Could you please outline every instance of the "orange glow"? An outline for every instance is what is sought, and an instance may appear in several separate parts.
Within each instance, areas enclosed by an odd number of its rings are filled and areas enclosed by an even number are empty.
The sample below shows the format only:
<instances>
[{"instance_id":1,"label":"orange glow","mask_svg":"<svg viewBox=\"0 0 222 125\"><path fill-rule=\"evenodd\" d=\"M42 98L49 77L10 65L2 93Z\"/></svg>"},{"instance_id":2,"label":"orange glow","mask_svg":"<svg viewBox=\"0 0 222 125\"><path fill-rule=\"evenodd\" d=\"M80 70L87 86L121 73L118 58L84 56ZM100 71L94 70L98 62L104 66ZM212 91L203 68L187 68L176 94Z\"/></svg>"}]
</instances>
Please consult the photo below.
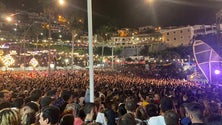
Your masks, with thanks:
<instances>
[{"instance_id":1,"label":"orange glow","mask_svg":"<svg viewBox=\"0 0 222 125\"><path fill-rule=\"evenodd\" d=\"M62 23L66 23L67 22L66 18L60 15L58 17L58 21Z\"/></svg>"},{"instance_id":2,"label":"orange glow","mask_svg":"<svg viewBox=\"0 0 222 125\"><path fill-rule=\"evenodd\" d=\"M124 37L129 36L129 32L125 30L118 30L119 35L120 37Z\"/></svg>"},{"instance_id":3,"label":"orange glow","mask_svg":"<svg viewBox=\"0 0 222 125\"><path fill-rule=\"evenodd\" d=\"M65 1L64 0L60 0L58 1L60 5L64 5L65 3Z\"/></svg>"},{"instance_id":4,"label":"orange glow","mask_svg":"<svg viewBox=\"0 0 222 125\"><path fill-rule=\"evenodd\" d=\"M154 1L155 0L145 0L147 3L152 4Z\"/></svg>"},{"instance_id":5,"label":"orange glow","mask_svg":"<svg viewBox=\"0 0 222 125\"><path fill-rule=\"evenodd\" d=\"M13 21L12 20L12 18L10 17L6 17L6 20L9 22Z\"/></svg>"}]
</instances>

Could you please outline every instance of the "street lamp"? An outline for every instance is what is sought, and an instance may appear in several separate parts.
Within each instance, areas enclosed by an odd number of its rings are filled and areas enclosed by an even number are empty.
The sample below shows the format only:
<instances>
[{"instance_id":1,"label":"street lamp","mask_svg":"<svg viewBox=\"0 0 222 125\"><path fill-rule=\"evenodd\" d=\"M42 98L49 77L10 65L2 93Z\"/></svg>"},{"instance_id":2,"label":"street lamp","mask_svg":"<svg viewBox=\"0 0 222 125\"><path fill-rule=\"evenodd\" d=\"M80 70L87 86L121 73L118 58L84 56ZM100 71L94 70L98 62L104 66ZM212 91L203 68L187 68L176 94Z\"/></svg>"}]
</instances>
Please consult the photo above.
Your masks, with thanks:
<instances>
[{"instance_id":1,"label":"street lamp","mask_svg":"<svg viewBox=\"0 0 222 125\"><path fill-rule=\"evenodd\" d=\"M10 16L6 17L6 20L9 22L13 21L12 20L12 18L13 17Z\"/></svg>"},{"instance_id":2,"label":"street lamp","mask_svg":"<svg viewBox=\"0 0 222 125\"><path fill-rule=\"evenodd\" d=\"M65 1L63 0L58 0L59 5L62 5L62 7L65 3Z\"/></svg>"},{"instance_id":3,"label":"street lamp","mask_svg":"<svg viewBox=\"0 0 222 125\"><path fill-rule=\"evenodd\" d=\"M113 55L114 56L113 54L114 52L113 51L113 47L115 46L112 46L112 71L113 69L113 60L114 62L113 57L114 59Z\"/></svg>"},{"instance_id":4,"label":"street lamp","mask_svg":"<svg viewBox=\"0 0 222 125\"><path fill-rule=\"evenodd\" d=\"M146 0L147 3L152 4L154 1L155 0Z\"/></svg>"},{"instance_id":5,"label":"street lamp","mask_svg":"<svg viewBox=\"0 0 222 125\"><path fill-rule=\"evenodd\" d=\"M71 52L72 59L71 66L72 64L71 69L72 70L73 70L74 62L74 41L78 34L73 34L72 32L72 42L71 40L72 44L72 54Z\"/></svg>"},{"instance_id":6,"label":"street lamp","mask_svg":"<svg viewBox=\"0 0 222 125\"><path fill-rule=\"evenodd\" d=\"M18 15L16 14L12 14L9 16L5 17L5 19L8 23L13 24L11 23L15 23L15 25L16 27L12 29L15 31L15 41L17 41L17 30L19 29L17 29L19 21L17 20L18 21L13 20L13 16Z\"/></svg>"}]
</instances>

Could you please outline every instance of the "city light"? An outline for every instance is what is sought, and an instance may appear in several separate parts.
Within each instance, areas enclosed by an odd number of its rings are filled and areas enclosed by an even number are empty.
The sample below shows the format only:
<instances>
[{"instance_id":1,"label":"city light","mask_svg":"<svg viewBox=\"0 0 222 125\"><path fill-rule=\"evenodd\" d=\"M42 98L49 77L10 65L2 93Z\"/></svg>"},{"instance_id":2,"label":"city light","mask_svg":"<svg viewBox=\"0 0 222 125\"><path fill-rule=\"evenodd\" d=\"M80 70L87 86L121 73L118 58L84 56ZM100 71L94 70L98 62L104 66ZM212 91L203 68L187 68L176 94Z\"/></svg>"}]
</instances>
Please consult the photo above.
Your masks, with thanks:
<instances>
[{"instance_id":1,"label":"city light","mask_svg":"<svg viewBox=\"0 0 222 125\"><path fill-rule=\"evenodd\" d=\"M64 60L66 64L67 66L69 62L69 59L66 59Z\"/></svg>"},{"instance_id":2,"label":"city light","mask_svg":"<svg viewBox=\"0 0 222 125\"><path fill-rule=\"evenodd\" d=\"M147 3L152 4L154 1L155 0L146 0Z\"/></svg>"},{"instance_id":3,"label":"city light","mask_svg":"<svg viewBox=\"0 0 222 125\"><path fill-rule=\"evenodd\" d=\"M9 22L13 21L11 20L13 19L9 16L5 18L7 19L6 20Z\"/></svg>"},{"instance_id":4,"label":"city light","mask_svg":"<svg viewBox=\"0 0 222 125\"><path fill-rule=\"evenodd\" d=\"M58 1L60 5L64 5L65 3L65 1L64 0L60 0Z\"/></svg>"}]
</instances>

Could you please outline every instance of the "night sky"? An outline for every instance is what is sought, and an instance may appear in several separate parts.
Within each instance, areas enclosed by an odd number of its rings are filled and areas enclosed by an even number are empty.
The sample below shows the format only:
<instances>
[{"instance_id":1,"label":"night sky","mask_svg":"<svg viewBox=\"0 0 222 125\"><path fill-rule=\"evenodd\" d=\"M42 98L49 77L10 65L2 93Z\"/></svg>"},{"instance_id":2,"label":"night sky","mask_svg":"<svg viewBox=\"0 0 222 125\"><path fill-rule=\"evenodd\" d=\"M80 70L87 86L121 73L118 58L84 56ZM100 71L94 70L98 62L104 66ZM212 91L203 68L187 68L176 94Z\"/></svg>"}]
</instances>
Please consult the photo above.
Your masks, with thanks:
<instances>
[{"instance_id":1,"label":"night sky","mask_svg":"<svg viewBox=\"0 0 222 125\"><path fill-rule=\"evenodd\" d=\"M181 26L191 25L198 24L211 24L215 23L215 18L216 13L222 8L222 0L153 0L154 2L150 4L144 0L92 0L93 4L93 22L95 27L99 27L100 25L113 24L119 27L136 27L148 25L169 26L174 26L172 25ZM14 8L37 9L39 8L35 5L38 5L38 0L1 0L7 7ZM77 9L81 11L86 12L87 11L86 6L87 0L68 0L69 3L68 8L73 10Z\"/></svg>"}]
</instances>

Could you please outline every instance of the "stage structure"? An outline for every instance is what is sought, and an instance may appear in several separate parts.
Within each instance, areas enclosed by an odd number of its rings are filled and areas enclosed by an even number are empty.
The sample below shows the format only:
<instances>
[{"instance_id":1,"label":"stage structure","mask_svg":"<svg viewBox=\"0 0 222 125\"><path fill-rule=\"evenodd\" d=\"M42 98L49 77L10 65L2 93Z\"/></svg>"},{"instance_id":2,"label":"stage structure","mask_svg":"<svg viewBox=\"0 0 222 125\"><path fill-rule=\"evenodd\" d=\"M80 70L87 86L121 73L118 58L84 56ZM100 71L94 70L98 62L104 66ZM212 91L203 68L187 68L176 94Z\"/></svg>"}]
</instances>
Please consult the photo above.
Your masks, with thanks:
<instances>
[{"instance_id":1,"label":"stage structure","mask_svg":"<svg viewBox=\"0 0 222 125\"><path fill-rule=\"evenodd\" d=\"M193 51L194 57L198 66L202 72L209 83L222 83L222 59L220 55L208 44L206 43L210 40L216 39L215 38L215 36L204 36L208 38L209 39L199 38L199 40L195 40L193 44ZM211 45L212 44L216 41L211 41Z\"/></svg>"},{"instance_id":2,"label":"stage structure","mask_svg":"<svg viewBox=\"0 0 222 125\"><path fill-rule=\"evenodd\" d=\"M209 83L217 83L222 84L222 41L222 10L221 10L216 13L216 19L217 33L210 34L198 36L194 38L193 47L193 54L197 64L203 74Z\"/></svg>"}]
</instances>

